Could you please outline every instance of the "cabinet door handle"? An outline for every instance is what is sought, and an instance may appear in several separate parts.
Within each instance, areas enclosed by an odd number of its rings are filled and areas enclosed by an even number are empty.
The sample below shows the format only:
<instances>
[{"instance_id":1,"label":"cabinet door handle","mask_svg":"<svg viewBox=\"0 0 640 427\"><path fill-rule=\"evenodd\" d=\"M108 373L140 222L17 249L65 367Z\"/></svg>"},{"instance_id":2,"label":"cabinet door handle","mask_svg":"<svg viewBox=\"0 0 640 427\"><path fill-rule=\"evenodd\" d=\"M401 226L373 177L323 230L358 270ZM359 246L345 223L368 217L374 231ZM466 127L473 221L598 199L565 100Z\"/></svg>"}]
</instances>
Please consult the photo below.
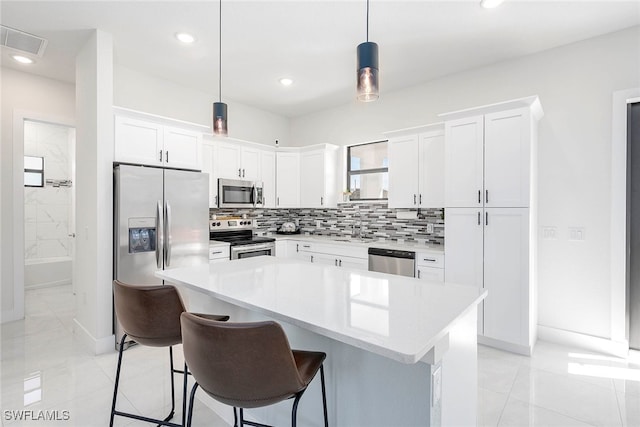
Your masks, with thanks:
<instances>
[{"instance_id":1,"label":"cabinet door handle","mask_svg":"<svg viewBox=\"0 0 640 427\"><path fill-rule=\"evenodd\" d=\"M299 244L296 244L296 252L299 252Z\"/></svg>"},{"instance_id":2,"label":"cabinet door handle","mask_svg":"<svg viewBox=\"0 0 640 427\"><path fill-rule=\"evenodd\" d=\"M429 262L436 262L436 259L425 258L422 260Z\"/></svg>"},{"instance_id":3,"label":"cabinet door handle","mask_svg":"<svg viewBox=\"0 0 640 427\"><path fill-rule=\"evenodd\" d=\"M162 162L163 160L163 150L160 150L159 153L159 161Z\"/></svg>"},{"instance_id":4,"label":"cabinet door handle","mask_svg":"<svg viewBox=\"0 0 640 427\"><path fill-rule=\"evenodd\" d=\"M478 210L477 217L477 224L480 225L481 225L481 214Z\"/></svg>"},{"instance_id":5,"label":"cabinet door handle","mask_svg":"<svg viewBox=\"0 0 640 427\"><path fill-rule=\"evenodd\" d=\"M337 266L338 266L338 260L336 259L334 259L334 265Z\"/></svg>"},{"instance_id":6,"label":"cabinet door handle","mask_svg":"<svg viewBox=\"0 0 640 427\"><path fill-rule=\"evenodd\" d=\"M241 177L241 170L239 167L238 172L238 176Z\"/></svg>"},{"instance_id":7,"label":"cabinet door handle","mask_svg":"<svg viewBox=\"0 0 640 427\"><path fill-rule=\"evenodd\" d=\"M420 193L419 198L419 203L421 206L422 202L422 196Z\"/></svg>"},{"instance_id":8,"label":"cabinet door handle","mask_svg":"<svg viewBox=\"0 0 640 427\"><path fill-rule=\"evenodd\" d=\"M413 196L413 202L415 206L417 202L417 198L415 193Z\"/></svg>"},{"instance_id":9,"label":"cabinet door handle","mask_svg":"<svg viewBox=\"0 0 640 427\"><path fill-rule=\"evenodd\" d=\"M303 248L305 248L309 249L310 247L310 245L303 245Z\"/></svg>"},{"instance_id":10,"label":"cabinet door handle","mask_svg":"<svg viewBox=\"0 0 640 427\"><path fill-rule=\"evenodd\" d=\"M478 190L478 202L480 205L481 201L481 190Z\"/></svg>"},{"instance_id":11,"label":"cabinet door handle","mask_svg":"<svg viewBox=\"0 0 640 427\"><path fill-rule=\"evenodd\" d=\"M322 196L320 201L321 207L323 204L323 198Z\"/></svg>"},{"instance_id":12,"label":"cabinet door handle","mask_svg":"<svg viewBox=\"0 0 640 427\"><path fill-rule=\"evenodd\" d=\"M488 225L488 212L485 212L485 225Z\"/></svg>"},{"instance_id":13,"label":"cabinet door handle","mask_svg":"<svg viewBox=\"0 0 640 427\"><path fill-rule=\"evenodd\" d=\"M417 278L420 278L420 270L417 270Z\"/></svg>"},{"instance_id":14,"label":"cabinet door handle","mask_svg":"<svg viewBox=\"0 0 640 427\"><path fill-rule=\"evenodd\" d=\"M218 203L218 196L216 195L214 200L216 201L214 203L217 207Z\"/></svg>"},{"instance_id":15,"label":"cabinet door handle","mask_svg":"<svg viewBox=\"0 0 640 427\"><path fill-rule=\"evenodd\" d=\"M341 268L342 264L342 260L339 260L339 265Z\"/></svg>"},{"instance_id":16,"label":"cabinet door handle","mask_svg":"<svg viewBox=\"0 0 640 427\"><path fill-rule=\"evenodd\" d=\"M242 176L244 179L245 175L245 169L242 169Z\"/></svg>"},{"instance_id":17,"label":"cabinet door handle","mask_svg":"<svg viewBox=\"0 0 640 427\"><path fill-rule=\"evenodd\" d=\"M279 207L279 197L277 197L277 204Z\"/></svg>"},{"instance_id":18,"label":"cabinet door handle","mask_svg":"<svg viewBox=\"0 0 640 427\"><path fill-rule=\"evenodd\" d=\"M169 161L169 153L167 150L165 153L165 158L167 164Z\"/></svg>"},{"instance_id":19,"label":"cabinet door handle","mask_svg":"<svg viewBox=\"0 0 640 427\"><path fill-rule=\"evenodd\" d=\"M220 254L223 252L221 251L214 251L210 252L210 254Z\"/></svg>"},{"instance_id":20,"label":"cabinet door handle","mask_svg":"<svg viewBox=\"0 0 640 427\"><path fill-rule=\"evenodd\" d=\"M314 260L314 256L312 254L310 257L310 260L313 264Z\"/></svg>"},{"instance_id":21,"label":"cabinet door handle","mask_svg":"<svg viewBox=\"0 0 640 427\"><path fill-rule=\"evenodd\" d=\"M488 190L485 190L485 203L488 203Z\"/></svg>"}]
</instances>

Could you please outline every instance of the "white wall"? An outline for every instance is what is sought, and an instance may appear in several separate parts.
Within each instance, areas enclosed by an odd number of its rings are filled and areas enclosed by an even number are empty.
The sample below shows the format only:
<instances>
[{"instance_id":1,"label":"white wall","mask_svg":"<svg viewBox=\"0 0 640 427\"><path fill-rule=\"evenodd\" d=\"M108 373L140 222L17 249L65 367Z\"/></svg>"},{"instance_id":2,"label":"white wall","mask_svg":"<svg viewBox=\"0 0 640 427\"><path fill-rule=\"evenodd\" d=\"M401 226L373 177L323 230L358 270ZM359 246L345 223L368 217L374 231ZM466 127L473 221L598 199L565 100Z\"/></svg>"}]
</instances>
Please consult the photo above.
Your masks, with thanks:
<instances>
[{"instance_id":1,"label":"white wall","mask_svg":"<svg viewBox=\"0 0 640 427\"><path fill-rule=\"evenodd\" d=\"M113 172L112 168L114 148L113 137L113 44L111 35L96 29L76 57L76 102L77 110L76 155L77 159L76 174L76 246L73 281L76 292L76 316L73 330L96 354L114 349L112 327L112 281L113 235L112 231L113 217Z\"/></svg>"},{"instance_id":2,"label":"white wall","mask_svg":"<svg viewBox=\"0 0 640 427\"><path fill-rule=\"evenodd\" d=\"M558 226L559 236L557 240L540 240L539 248L539 325L607 338L620 334L611 331L612 296L610 246L611 217L610 212L612 95L614 91L640 86L640 28L636 27L522 58L448 76L422 85L391 93L385 92L383 68L380 101L369 104L353 104L293 119L291 123L291 145L299 146L320 143L348 144L382 139L381 132L440 121L436 114L532 95L539 95L545 112L539 128L539 195L539 226ZM586 227L586 240L582 242L568 242L568 230L570 226ZM625 306L616 308L624 312Z\"/></svg>"},{"instance_id":3,"label":"white wall","mask_svg":"<svg viewBox=\"0 0 640 427\"><path fill-rule=\"evenodd\" d=\"M141 73L116 64L114 68L114 105L163 116L205 125L211 127L212 117L212 102L219 100L216 95L190 89L171 82ZM289 132L289 122L287 118L226 99L222 100L228 104L229 124L229 137L275 146L275 140L279 140L281 147L290 144Z\"/></svg>"},{"instance_id":4,"label":"white wall","mask_svg":"<svg viewBox=\"0 0 640 427\"><path fill-rule=\"evenodd\" d=\"M23 114L35 118L49 118L55 122L71 122L75 114L74 85L25 73L7 68L1 68L1 138L0 197L1 195L2 214L0 232L1 258L0 271L2 288L0 293L2 317L2 321L15 320L14 314L21 310L14 306L14 273L22 277L23 272L14 270L15 257L19 258L18 264L22 264L23 253L14 253L14 229L15 221L13 197L14 189L14 114ZM23 206L17 208L18 221L22 224ZM19 146L22 147L22 136L20 136ZM21 181L19 190L23 192ZM21 164L15 167L22 168Z\"/></svg>"}]
</instances>

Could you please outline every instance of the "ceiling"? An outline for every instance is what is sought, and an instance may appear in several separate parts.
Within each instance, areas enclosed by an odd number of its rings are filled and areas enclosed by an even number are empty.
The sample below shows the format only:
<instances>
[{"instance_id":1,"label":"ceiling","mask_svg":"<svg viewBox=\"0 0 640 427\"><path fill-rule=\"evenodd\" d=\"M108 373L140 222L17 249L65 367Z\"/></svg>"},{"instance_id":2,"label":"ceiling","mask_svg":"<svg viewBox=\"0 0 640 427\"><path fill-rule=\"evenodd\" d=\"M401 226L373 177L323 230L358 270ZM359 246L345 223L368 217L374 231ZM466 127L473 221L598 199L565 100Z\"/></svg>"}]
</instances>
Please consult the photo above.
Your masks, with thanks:
<instances>
[{"instance_id":1,"label":"ceiling","mask_svg":"<svg viewBox=\"0 0 640 427\"><path fill-rule=\"evenodd\" d=\"M420 1L370 0L369 39L379 44L381 93L405 88L446 75L530 54L640 24L640 1L595 1L507 0L497 9L482 9L477 0ZM289 117L293 117L355 101L356 46L366 38L366 4L364 0L255 0L223 0L222 8L222 99L236 101ZM113 35L116 64L212 94L212 100L218 97L218 1L68 1L2 1L0 5L0 22L4 25L46 38L49 42L44 56L28 67L9 59L10 49L2 47L2 65L74 83L75 55L95 27ZM181 30L196 36L196 42L187 46L177 41L173 35ZM282 77L291 77L295 83L285 88L277 81Z\"/></svg>"}]
</instances>

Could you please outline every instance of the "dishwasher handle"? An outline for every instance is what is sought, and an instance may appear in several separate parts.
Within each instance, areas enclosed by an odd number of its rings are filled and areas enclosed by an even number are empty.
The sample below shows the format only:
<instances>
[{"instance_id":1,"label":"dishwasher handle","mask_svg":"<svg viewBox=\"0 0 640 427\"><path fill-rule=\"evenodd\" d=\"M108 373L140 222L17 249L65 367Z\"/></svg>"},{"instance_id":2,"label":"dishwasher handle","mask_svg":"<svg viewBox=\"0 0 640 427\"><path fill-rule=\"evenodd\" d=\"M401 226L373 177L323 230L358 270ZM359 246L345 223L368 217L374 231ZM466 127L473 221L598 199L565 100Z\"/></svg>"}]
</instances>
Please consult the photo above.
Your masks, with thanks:
<instances>
[{"instance_id":1,"label":"dishwasher handle","mask_svg":"<svg viewBox=\"0 0 640 427\"><path fill-rule=\"evenodd\" d=\"M368 255L375 255L388 257L408 259L415 259L415 252L411 251L398 250L378 248L368 248Z\"/></svg>"}]
</instances>

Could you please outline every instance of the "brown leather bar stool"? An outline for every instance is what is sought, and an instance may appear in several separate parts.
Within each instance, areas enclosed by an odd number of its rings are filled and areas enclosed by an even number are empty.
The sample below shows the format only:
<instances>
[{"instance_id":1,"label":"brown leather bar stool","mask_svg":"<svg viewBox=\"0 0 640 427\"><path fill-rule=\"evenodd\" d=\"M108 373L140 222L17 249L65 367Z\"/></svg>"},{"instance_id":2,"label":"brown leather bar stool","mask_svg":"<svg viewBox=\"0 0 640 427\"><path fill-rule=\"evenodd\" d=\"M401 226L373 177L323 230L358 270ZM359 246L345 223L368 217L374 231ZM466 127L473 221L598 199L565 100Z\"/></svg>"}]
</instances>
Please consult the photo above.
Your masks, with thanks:
<instances>
[{"instance_id":1,"label":"brown leather bar stool","mask_svg":"<svg viewBox=\"0 0 640 427\"><path fill-rule=\"evenodd\" d=\"M182 342L180 316L185 310L183 302L175 287L170 285L136 286L123 283L116 280L113 282L114 300L114 305L117 317L125 332L121 340L118 359L110 421L112 427L116 415L168 426L184 426L186 418L187 366L185 362L184 371L174 369L172 346ZM139 344L154 347L169 347L171 378L171 386L172 406L170 414L164 419L160 420L115 410L116 404L124 344L127 335ZM184 373L183 390L183 403L182 424L170 423L175 411L175 400L174 373ZM204 318L217 321L226 321L230 317L218 315L196 314Z\"/></svg>"},{"instance_id":2,"label":"brown leather bar stool","mask_svg":"<svg viewBox=\"0 0 640 427\"><path fill-rule=\"evenodd\" d=\"M324 425L328 427L323 363L327 355L322 352L291 350L286 334L280 325L273 321L246 323L226 323L200 318L190 313L182 313L181 318L183 342L183 350L186 362L196 382L190 394L187 426L191 425L193 405L196 390L199 386L211 397L221 402L234 407L234 427L238 427L236 408L239 408L240 427L247 425L264 427L264 424L244 420L243 409L267 406L294 397L292 412L292 427L296 426L297 407L300 399L315 376L320 369L323 405Z\"/></svg>"}]
</instances>

